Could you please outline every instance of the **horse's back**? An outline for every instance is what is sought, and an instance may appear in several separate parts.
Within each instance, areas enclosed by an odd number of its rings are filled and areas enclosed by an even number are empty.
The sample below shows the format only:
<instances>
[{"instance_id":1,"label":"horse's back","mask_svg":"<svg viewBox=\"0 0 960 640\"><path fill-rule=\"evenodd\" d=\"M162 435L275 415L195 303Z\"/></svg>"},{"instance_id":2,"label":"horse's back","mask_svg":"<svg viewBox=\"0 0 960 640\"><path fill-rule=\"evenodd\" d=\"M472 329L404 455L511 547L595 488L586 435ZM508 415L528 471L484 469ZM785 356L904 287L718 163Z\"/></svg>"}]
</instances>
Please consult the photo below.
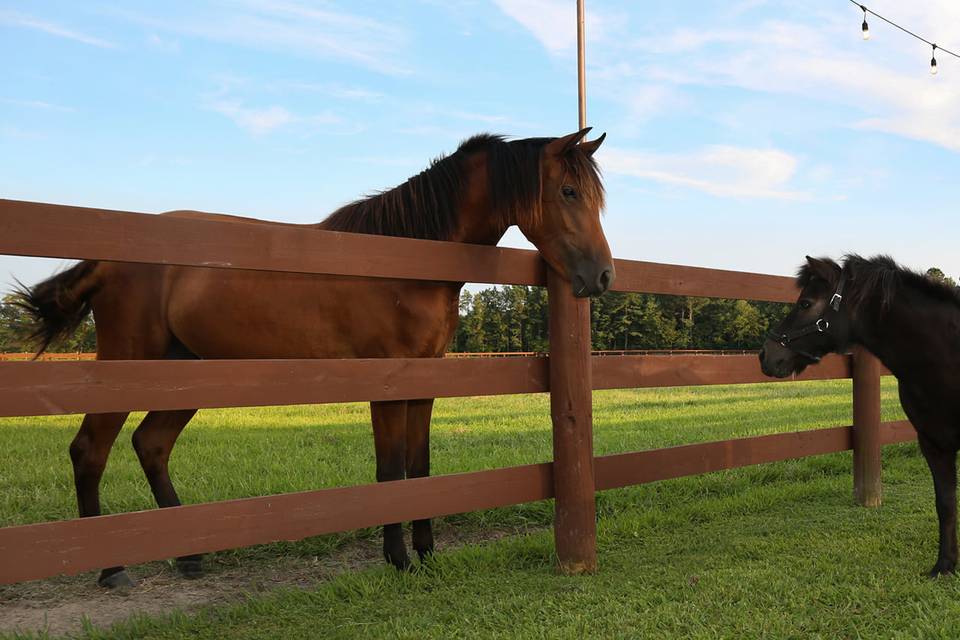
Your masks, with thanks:
<instances>
[{"instance_id":1,"label":"horse's back","mask_svg":"<svg viewBox=\"0 0 960 640\"><path fill-rule=\"evenodd\" d=\"M315 224L301 224L289 223L225 214L214 213L191 210L174 210L165 212L159 215L170 217L185 218L235 223L290 227L308 229L316 228Z\"/></svg>"}]
</instances>

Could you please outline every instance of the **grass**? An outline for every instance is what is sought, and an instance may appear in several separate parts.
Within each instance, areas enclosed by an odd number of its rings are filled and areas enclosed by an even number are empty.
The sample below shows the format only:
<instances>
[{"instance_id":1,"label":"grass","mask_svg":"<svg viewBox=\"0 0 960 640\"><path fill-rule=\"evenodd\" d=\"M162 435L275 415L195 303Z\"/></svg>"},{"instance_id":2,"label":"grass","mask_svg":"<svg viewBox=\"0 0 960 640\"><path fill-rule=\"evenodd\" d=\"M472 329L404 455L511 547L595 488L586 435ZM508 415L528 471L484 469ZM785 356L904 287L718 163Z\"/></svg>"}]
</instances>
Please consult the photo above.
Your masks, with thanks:
<instances>
[{"instance_id":1,"label":"grass","mask_svg":"<svg viewBox=\"0 0 960 640\"><path fill-rule=\"evenodd\" d=\"M884 506L876 510L853 506L849 453L765 465L605 492L598 495L600 574L570 579L554 574L550 531L540 531L439 554L425 570L403 576L387 568L350 573L308 590L286 590L238 604L160 618L135 618L107 630L87 629L87 638L181 638L496 637L825 637L956 637L953 622L960 613L960 585L953 579L931 581L919 576L935 560L936 535L931 482L914 444L887 447L884 452ZM359 405L201 412L182 437L171 466L185 503L367 482L373 477L373 452L366 407ZM850 423L850 381L598 392L595 398L595 450L599 454ZM435 416L432 447L435 474L549 460L550 438L546 395L439 400ZM66 452L77 418L0 420L0 447L14 464L0 466L0 521L5 525L73 516L74 500ZM104 508L113 512L148 507L153 503L129 445L129 430L112 456L104 482ZM447 518L447 523L466 529L548 527L553 506L543 502ZM366 531L223 553L251 566L270 557L319 555ZM883 380L884 420L901 419L893 380Z\"/></svg>"}]
</instances>

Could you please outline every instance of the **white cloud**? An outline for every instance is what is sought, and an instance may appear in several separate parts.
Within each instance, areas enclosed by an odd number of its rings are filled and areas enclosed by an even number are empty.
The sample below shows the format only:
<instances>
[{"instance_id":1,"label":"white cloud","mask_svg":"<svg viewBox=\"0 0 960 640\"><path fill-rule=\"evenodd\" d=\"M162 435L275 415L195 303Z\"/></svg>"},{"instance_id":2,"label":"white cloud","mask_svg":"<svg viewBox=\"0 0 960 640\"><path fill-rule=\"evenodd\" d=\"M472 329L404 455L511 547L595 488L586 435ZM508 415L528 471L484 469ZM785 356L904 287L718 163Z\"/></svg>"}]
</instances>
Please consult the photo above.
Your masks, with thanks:
<instances>
[{"instance_id":1,"label":"white cloud","mask_svg":"<svg viewBox=\"0 0 960 640\"><path fill-rule=\"evenodd\" d=\"M646 77L677 86L731 86L763 93L791 95L849 107L851 115L847 123L851 127L880 131L931 143L960 152L960 81L956 74L943 73L935 77L926 72L928 57L912 38L891 29L865 44L849 36L849 29L831 22L815 28L796 23L769 21L749 30L678 30L657 37L636 40L631 47L655 56L668 53L673 63L668 67L656 62L641 70ZM960 71L950 58L940 61L945 70ZM959 3L946 12L960 20ZM904 11L906 24L912 24L910 11ZM924 24L917 13L915 23ZM640 73L631 67L629 74Z\"/></svg>"},{"instance_id":2,"label":"white cloud","mask_svg":"<svg viewBox=\"0 0 960 640\"><path fill-rule=\"evenodd\" d=\"M576 3L571 0L493 0L504 13L518 22L529 31L551 54L560 54L573 50L576 45ZM585 32L589 33L590 42L595 42L603 38L606 21L593 11L587 11L585 19Z\"/></svg>"},{"instance_id":3,"label":"white cloud","mask_svg":"<svg viewBox=\"0 0 960 640\"><path fill-rule=\"evenodd\" d=\"M701 191L715 196L752 199L804 200L811 196L790 188L789 183L796 173L798 162L794 156L777 149L759 149L720 145L715 145L684 153L663 153L612 148L602 148L599 153L599 160L605 172L629 176Z\"/></svg>"},{"instance_id":4,"label":"white cloud","mask_svg":"<svg viewBox=\"0 0 960 640\"><path fill-rule=\"evenodd\" d=\"M305 126L310 129L325 125L336 124L340 122L340 118L331 113L324 113L307 116L301 116L292 113L285 108L277 105L261 108L255 108L244 106L240 101L232 100L219 100L209 103L208 108L231 119L236 125L254 135L265 135L275 130L293 125Z\"/></svg>"},{"instance_id":5,"label":"white cloud","mask_svg":"<svg viewBox=\"0 0 960 640\"><path fill-rule=\"evenodd\" d=\"M114 43L67 28L54 23L38 19L28 15L12 11L0 11L0 24L6 24L12 26L36 30L58 37L101 48L117 48Z\"/></svg>"},{"instance_id":6,"label":"white cloud","mask_svg":"<svg viewBox=\"0 0 960 640\"><path fill-rule=\"evenodd\" d=\"M5 104L32 109L36 109L48 111L69 112L75 112L74 108L37 100L24 100L4 98L0 98L0 104Z\"/></svg>"},{"instance_id":7,"label":"white cloud","mask_svg":"<svg viewBox=\"0 0 960 640\"><path fill-rule=\"evenodd\" d=\"M136 13L122 9L113 10L114 14L153 29L240 46L350 62L386 74L403 75L411 71L401 60L410 37L402 28L366 18L294 2L275 0L238 0L229 5L218 7L216 13L199 8L177 20Z\"/></svg>"},{"instance_id":8,"label":"white cloud","mask_svg":"<svg viewBox=\"0 0 960 640\"><path fill-rule=\"evenodd\" d=\"M346 100L353 100L367 102L377 102L384 98L383 93L361 87L344 85L333 83L320 83L295 80L282 80L266 84L266 88L272 91L296 91L322 94L334 98Z\"/></svg>"},{"instance_id":9,"label":"white cloud","mask_svg":"<svg viewBox=\"0 0 960 640\"><path fill-rule=\"evenodd\" d=\"M146 40L148 45L153 49L167 53L179 53L181 49L179 41L175 40L170 40L163 38L156 34L149 34Z\"/></svg>"}]
</instances>

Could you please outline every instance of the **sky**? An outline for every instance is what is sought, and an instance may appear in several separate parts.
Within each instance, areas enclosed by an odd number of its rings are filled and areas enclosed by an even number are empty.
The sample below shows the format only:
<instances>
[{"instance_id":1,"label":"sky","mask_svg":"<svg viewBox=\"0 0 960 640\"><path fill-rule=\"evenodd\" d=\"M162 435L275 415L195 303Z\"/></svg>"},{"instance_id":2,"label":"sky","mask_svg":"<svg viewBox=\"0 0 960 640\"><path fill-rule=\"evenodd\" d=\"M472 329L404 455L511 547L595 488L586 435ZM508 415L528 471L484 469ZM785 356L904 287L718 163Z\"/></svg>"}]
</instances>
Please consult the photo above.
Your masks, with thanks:
<instances>
[{"instance_id":1,"label":"sky","mask_svg":"<svg viewBox=\"0 0 960 640\"><path fill-rule=\"evenodd\" d=\"M486 131L519 137L563 135L577 129L575 2L571 0L226 0L97 2L0 1L0 197L146 212L188 208L294 222L316 222L347 201L400 183L471 135ZM847 0L704 0L695 3L586 0L588 123L609 136L597 155L609 194L604 228L616 257L790 275L806 255L889 254L914 269L938 266L954 278L960 275L955 226L960 170L960 60L940 54L938 75L929 74L930 48L872 17L870 41L861 40L862 11ZM950 0L874 0L866 5L949 49L960 50L960 3ZM0 288L7 289L14 277L31 284L69 262L0 256ZM515 229L500 244L529 247Z\"/></svg>"}]
</instances>

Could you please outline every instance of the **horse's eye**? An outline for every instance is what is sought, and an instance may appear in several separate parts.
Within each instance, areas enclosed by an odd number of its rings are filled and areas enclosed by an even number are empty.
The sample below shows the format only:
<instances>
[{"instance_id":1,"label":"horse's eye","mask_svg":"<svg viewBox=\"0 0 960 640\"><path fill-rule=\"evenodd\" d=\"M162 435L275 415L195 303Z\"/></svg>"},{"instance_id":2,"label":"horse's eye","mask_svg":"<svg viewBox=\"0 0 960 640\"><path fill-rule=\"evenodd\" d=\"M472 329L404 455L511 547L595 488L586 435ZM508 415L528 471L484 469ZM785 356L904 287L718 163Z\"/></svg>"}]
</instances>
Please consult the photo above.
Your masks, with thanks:
<instances>
[{"instance_id":1,"label":"horse's eye","mask_svg":"<svg viewBox=\"0 0 960 640\"><path fill-rule=\"evenodd\" d=\"M561 192L564 197L568 199L572 199L576 198L577 194L576 190L572 186L566 185L561 186Z\"/></svg>"},{"instance_id":2,"label":"horse's eye","mask_svg":"<svg viewBox=\"0 0 960 640\"><path fill-rule=\"evenodd\" d=\"M808 300L800 300L799 305L800 309L805 310L809 309L812 305L810 301Z\"/></svg>"}]
</instances>

